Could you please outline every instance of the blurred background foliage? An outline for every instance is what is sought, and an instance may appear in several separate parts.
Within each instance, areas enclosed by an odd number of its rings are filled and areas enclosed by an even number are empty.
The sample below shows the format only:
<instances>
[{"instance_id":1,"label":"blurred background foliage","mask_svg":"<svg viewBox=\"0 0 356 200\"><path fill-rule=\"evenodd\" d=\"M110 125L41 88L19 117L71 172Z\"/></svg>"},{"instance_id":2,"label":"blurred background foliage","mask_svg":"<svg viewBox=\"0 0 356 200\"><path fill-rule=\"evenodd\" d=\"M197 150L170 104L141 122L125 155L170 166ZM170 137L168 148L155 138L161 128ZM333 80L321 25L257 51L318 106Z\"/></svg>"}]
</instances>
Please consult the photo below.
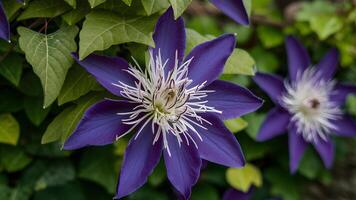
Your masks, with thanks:
<instances>
[{"instance_id":1,"label":"blurred background foliage","mask_svg":"<svg viewBox=\"0 0 356 200\"><path fill-rule=\"evenodd\" d=\"M196 200L221 200L224 191L231 187L244 192L252 188L256 200L277 197L287 200L310 199L356 199L356 139L336 139L336 158L333 169L329 171L324 168L317 154L310 148L305 155L296 175L290 175L288 168L288 153L287 138L282 136L267 142L261 143L255 141L255 137L268 109L272 106L266 95L255 86L248 75L252 75L254 70L285 74L287 64L284 43L285 36L291 34L299 37L311 53L314 64L331 47L337 47L341 53L341 59L337 77L339 81L356 84L356 0L320 0L304 1L282 0L245 0L245 5L249 11L251 26L242 26L235 23L206 1L193 0L183 15L188 29L188 49L200 42L227 32L236 32L239 50L228 64L240 66L237 73L233 72L234 66L230 67L221 78L246 86L267 101L260 111L241 118L225 121L226 125L235 134L242 146L248 163L245 168L231 169L205 162L200 179L194 188L191 199ZM40 79L36 76L17 43L18 39L17 33L13 32L11 44L0 40L0 199L23 200L85 200L112 199L115 192L117 179L126 144L127 138L122 139L114 145L82 149L74 152L62 151L61 144L72 131L86 108L100 99L109 95L80 67L75 65L69 70L58 98L57 102L43 109L43 97ZM58 24L66 23L70 25L76 24L81 28L84 16L101 1L77 1L76 9L70 7L75 1L66 0L69 5L62 3L42 12L43 16L36 16L35 1L44 4L42 0L27 1L27 5L15 4L13 0L4 0L3 2L14 29L20 24L41 31L44 21L31 19L46 17L53 21L48 27L49 32L55 30ZM165 200L176 198L166 177L163 163L160 163L148 180L147 184L126 199L140 200L144 199ZM126 43L113 46L103 52L108 55L118 55L128 58L132 56L141 63L145 62L144 52L148 46L136 43ZM350 96L345 109L356 118L356 96ZM138 12L145 6L144 1L133 0L130 8ZM168 7L168 3L154 8L154 13ZM152 15L154 23L158 16ZM255 69L250 68L245 66L255 66ZM104 3L101 8L105 9Z\"/></svg>"}]
</instances>

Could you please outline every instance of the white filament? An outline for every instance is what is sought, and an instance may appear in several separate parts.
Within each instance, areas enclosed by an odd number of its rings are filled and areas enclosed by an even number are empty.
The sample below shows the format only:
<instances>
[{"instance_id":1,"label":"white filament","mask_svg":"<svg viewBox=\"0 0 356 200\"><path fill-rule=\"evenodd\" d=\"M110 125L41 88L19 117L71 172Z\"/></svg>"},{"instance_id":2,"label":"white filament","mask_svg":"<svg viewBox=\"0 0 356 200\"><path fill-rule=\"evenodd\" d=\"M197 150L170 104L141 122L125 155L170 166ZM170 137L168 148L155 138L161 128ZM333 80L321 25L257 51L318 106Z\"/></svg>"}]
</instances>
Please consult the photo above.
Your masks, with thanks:
<instances>
[{"instance_id":1,"label":"white filament","mask_svg":"<svg viewBox=\"0 0 356 200\"><path fill-rule=\"evenodd\" d=\"M135 85L128 85L122 82L112 84L122 89L121 95L134 103L138 104L131 112L123 113L118 113L118 115L128 115L128 118L123 120L123 123L134 126L121 137L132 131L140 124L140 128L135 138L139 137L143 129L150 124L153 134L155 134L153 145L162 135L164 147L171 157L167 138L167 134L173 134L180 145L185 140L188 145L191 140L197 149L198 147L190 133L196 134L199 139L202 140L201 136L194 127L199 127L205 129L204 123L211 124L210 122L200 116L199 114L208 112L221 113L221 111L217 110L213 107L206 105L208 101L203 99L210 93L215 92L211 90L204 90L206 82L197 85L191 86L192 81L188 77L188 67L193 58L180 65L176 54L175 63L172 70L167 73L165 70L168 60L163 61L160 53L154 58L152 53L150 53L150 61L145 71L142 70L135 60L136 67L131 66L125 71L136 79Z\"/></svg>"},{"instance_id":2,"label":"white filament","mask_svg":"<svg viewBox=\"0 0 356 200\"><path fill-rule=\"evenodd\" d=\"M295 122L297 128L297 132L302 135L305 140L309 142L317 142L320 138L325 141L327 141L332 129L336 129L336 128L331 121L339 118L341 111L339 107L329 99L335 85L334 81L320 79L321 75L316 72L313 68L308 68L302 74L298 73L296 81L291 83L285 82L286 92L282 98L282 102L285 108L289 110L289 112L293 114L292 121Z\"/></svg>"}]
</instances>

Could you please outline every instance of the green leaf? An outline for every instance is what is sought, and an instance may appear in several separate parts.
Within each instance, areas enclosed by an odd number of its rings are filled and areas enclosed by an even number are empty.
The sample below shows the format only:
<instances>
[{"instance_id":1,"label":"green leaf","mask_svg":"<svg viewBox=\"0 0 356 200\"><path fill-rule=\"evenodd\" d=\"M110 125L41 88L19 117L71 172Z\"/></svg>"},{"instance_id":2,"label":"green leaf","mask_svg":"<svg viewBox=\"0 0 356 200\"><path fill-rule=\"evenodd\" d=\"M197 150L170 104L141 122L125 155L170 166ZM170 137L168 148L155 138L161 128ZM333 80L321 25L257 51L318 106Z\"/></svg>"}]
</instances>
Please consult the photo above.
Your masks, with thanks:
<instances>
[{"instance_id":1,"label":"green leaf","mask_svg":"<svg viewBox=\"0 0 356 200\"><path fill-rule=\"evenodd\" d=\"M130 42L135 42L149 45L154 47L154 42L152 38L152 32L154 27L155 21L155 17L153 16L146 17L142 16L132 16L122 17L117 14L113 12L103 11L94 11L86 16L86 19L83 25L83 27L80 33L79 52L80 59L83 59L91 53L98 50L104 50L108 48L113 45L125 43Z\"/></svg>"},{"instance_id":2,"label":"green leaf","mask_svg":"<svg viewBox=\"0 0 356 200\"><path fill-rule=\"evenodd\" d=\"M90 4L91 8L93 8L105 2L107 0L88 0L88 1Z\"/></svg>"},{"instance_id":3,"label":"green leaf","mask_svg":"<svg viewBox=\"0 0 356 200\"><path fill-rule=\"evenodd\" d=\"M1 154L0 152L1 158L1 163L4 167L6 171L11 172L15 172L21 170L29 164L33 160L23 152L20 148L16 147L11 147L7 146L1 148Z\"/></svg>"},{"instance_id":4,"label":"green leaf","mask_svg":"<svg viewBox=\"0 0 356 200\"><path fill-rule=\"evenodd\" d=\"M77 6L77 4L76 0L63 0L66 2L71 6L74 8L78 7Z\"/></svg>"},{"instance_id":5,"label":"green leaf","mask_svg":"<svg viewBox=\"0 0 356 200\"><path fill-rule=\"evenodd\" d=\"M43 90L42 92L41 82L38 76L32 71L25 71L25 72L20 81L20 83L19 90L24 94L29 95L27 96L37 97L42 95L43 97Z\"/></svg>"},{"instance_id":6,"label":"green leaf","mask_svg":"<svg viewBox=\"0 0 356 200\"><path fill-rule=\"evenodd\" d=\"M215 187L211 185L205 184L200 184L196 186L192 192L191 199L192 200L203 200L201 199L208 200L219 200L219 193Z\"/></svg>"},{"instance_id":7,"label":"green leaf","mask_svg":"<svg viewBox=\"0 0 356 200\"><path fill-rule=\"evenodd\" d=\"M15 90L12 90L8 88L3 88L5 89L0 89L0 113L12 112L16 112L22 109L23 107L23 97L20 93Z\"/></svg>"},{"instance_id":8,"label":"green leaf","mask_svg":"<svg viewBox=\"0 0 356 200\"><path fill-rule=\"evenodd\" d=\"M83 114L87 108L99 100L103 98L103 94L96 95L92 94L89 94L84 96L78 100L77 105L67 108L61 113L50 123L45 132L40 143L44 144L52 142L59 140L63 143L76 127Z\"/></svg>"},{"instance_id":9,"label":"green leaf","mask_svg":"<svg viewBox=\"0 0 356 200\"><path fill-rule=\"evenodd\" d=\"M58 104L61 105L68 102L75 100L82 96L86 94L91 90L97 87L97 83L94 77L93 77L82 68L81 66L76 65L71 69L70 69L67 76L61 91L58 97Z\"/></svg>"},{"instance_id":10,"label":"green leaf","mask_svg":"<svg viewBox=\"0 0 356 200\"><path fill-rule=\"evenodd\" d=\"M244 167L240 168L229 168L226 172L226 177L227 181L230 185L231 186L236 189L245 192L247 192L250 188L252 186L260 187L262 184L262 176L260 171L258 168L251 164L247 163Z\"/></svg>"},{"instance_id":11,"label":"green leaf","mask_svg":"<svg viewBox=\"0 0 356 200\"><path fill-rule=\"evenodd\" d=\"M71 8L67 3L62 0L35 0L30 2L28 6L17 19L18 20L23 20L32 18L47 17L54 17L58 16L67 11L71 9Z\"/></svg>"},{"instance_id":12,"label":"green leaf","mask_svg":"<svg viewBox=\"0 0 356 200\"><path fill-rule=\"evenodd\" d=\"M169 0L169 1L173 8L174 12L175 19L176 19L180 16L181 16L184 11L189 5L192 1L193 0Z\"/></svg>"},{"instance_id":13,"label":"green leaf","mask_svg":"<svg viewBox=\"0 0 356 200\"><path fill-rule=\"evenodd\" d=\"M132 0L122 0L126 5L131 6Z\"/></svg>"},{"instance_id":14,"label":"green leaf","mask_svg":"<svg viewBox=\"0 0 356 200\"><path fill-rule=\"evenodd\" d=\"M257 29L258 36L264 47L269 48L275 47L282 44L284 40L284 36L282 32L279 30L275 28L267 26L258 26Z\"/></svg>"},{"instance_id":15,"label":"green leaf","mask_svg":"<svg viewBox=\"0 0 356 200\"><path fill-rule=\"evenodd\" d=\"M342 19L336 16L318 16L320 17L315 17L311 19L310 20L311 29L315 32L316 32L321 41L326 39L333 34L336 33L341 30L343 26L343 22Z\"/></svg>"},{"instance_id":16,"label":"green leaf","mask_svg":"<svg viewBox=\"0 0 356 200\"><path fill-rule=\"evenodd\" d=\"M247 124L253 124L253 126L248 126L246 130L246 131L248 134L252 139L256 139L256 137L260 128L261 125L265 118L265 114L262 114L252 113L247 115L243 118L249 123Z\"/></svg>"},{"instance_id":17,"label":"green leaf","mask_svg":"<svg viewBox=\"0 0 356 200\"><path fill-rule=\"evenodd\" d=\"M56 161L51 163L44 172L35 183L35 190L42 190L48 187L60 185L64 184L74 179L75 177L75 172L74 167L69 161L65 161L64 160L60 161Z\"/></svg>"},{"instance_id":18,"label":"green leaf","mask_svg":"<svg viewBox=\"0 0 356 200\"><path fill-rule=\"evenodd\" d=\"M253 48L251 52L251 54L255 60L256 61L256 65L258 69L259 72L270 72L268 73L275 72L278 68L279 64L279 60L277 56L273 53L262 48L263 47L258 46L254 48Z\"/></svg>"},{"instance_id":19,"label":"green leaf","mask_svg":"<svg viewBox=\"0 0 356 200\"><path fill-rule=\"evenodd\" d=\"M264 174L266 178L271 184L271 194L276 196L280 196L282 199L287 200L299 200L300 193L299 188L298 179L295 177L291 177L289 173L280 169L276 168L273 168L266 170Z\"/></svg>"},{"instance_id":20,"label":"green leaf","mask_svg":"<svg viewBox=\"0 0 356 200\"><path fill-rule=\"evenodd\" d=\"M0 64L0 74L16 86L18 86L19 85L22 72L23 68L22 66L23 62L23 57L18 55L19 54L9 54Z\"/></svg>"},{"instance_id":21,"label":"green leaf","mask_svg":"<svg viewBox=\"0 0 356 200\"><path fill-rule=\"evenodd\" d=\"M349 95L346 100L346 106L348 111L354 116L356 116L356 95Z\"/></svg>"},{"instance_id":22,"label":"green leaf","mask_svg":"<svg viewBox=\"0 0 356 200\"><path fill-rule=\"evenodd\" d=\"M113 157L112 148L108 147L107 148L93 149L85 152L80 162L79 173L79 177L82 178L93 181L104 187L111 194L115 193L116 188L116 184L118 172L116 167L115 162L117 158Z\"/></svg>"},{"instance_id":23,"label":"green leaf","mask_svg":"<svg viewBox=\"0 0 356 200\"><path fill-rule=\"evenodd\" d=\"M20 127L18 123L14 117L10 114L0 114L0 143L10 144L12 145L16 145L18 141L20 134Z\"/></svg>"},{"instance_id":24,"label":"green leaf","mask_svg":"<svg viewBox=\"0 0 356 200\"><path fill-rule=\"evenodd\" d=\"M299 166L298 170L301 174L310 179L314 179L318 177L322 173L324 168L322 163L317 154L310 148L309 147L303 156Z\"/></svg>"},{"instance_id":25,"label":"green leaf","mask_svg":"<svg viewBox=\"0 0 356 200\"><path fill-rule=\"evenodd\" d=\"M74 25L85 17L90 11L91 10L88 2L86 1L88 0L79 0L77 8L63 15L62 16L63 20L69 25Z\"/></svg>"},{"instance_id":26,"label":"green leaf","mask_svg":"<svg viewBox=\"0 0 356 200\"><path fill-rule=\"evenodd\" d=\"M86 198L84 194L83 193L82 188L80 184L68 183L68 184L60 186L52 187L46 189L35 193L34 198L34 200L86 200Z\"/></svg>"},{"instance_id":27,"label":"green leaf","mask_svg":"<svg viewBox=\"0 0 356 200\"><path fill-rule=\"evenodd\" d=\"M77 47L74 39L78 32L78 28L74 26L70 27L62 28L51 34L47 35L39 33L23 27L19 27L18 31L20 35L19 42L21 48L25 53L27 61L31 64L35 73L41 80L44 96L44 107L48 107L56 99L59 94L67 72L73 63L73 59L69 53L76 51Z\"/></svg>"},{"instance_id":28,"label":"green leaf","mask_svg":"<svg viewBox=\"0 0 356 200\"><path fill-rule=\"evenodd\" d=\"M233 133L236 133L244 129L248 126L248 123L244 120L241 118L237 118L233 119L225 120L224 123L229 130Z\"/></svg>"},{"instance_id":29,"label":"green leaf","mask_svg":"<svg viewBox=\"0 0 356 200\"><path fill-rule=\"evenodd\" d=\"M26 114L30 120L34 125L38 126L41 124L48 114L50 110L50 107L43 109L43 98L41 97L26 97L24 100L24 106Z\"/></svg>"},{"instance_id":30,"label":"green leaf","mask_svg":"<svg viewBox=\"0 0 356 200\"><path fill-rule=\"evenodd\" d=\"M23 4L18 3L17 1L9 0L2 0L2 3L4 7L6 14L6 15L10 20L11 22L11 20L15 15L18 10L22 7L23 7Z\"/></svg>"},{"instance_id":31,"label":"green leaf","mask_svg":"<svg viewBox=\"0 0 356 200\"><path fill-rule=\"evenodd\" d=\"M160 162L154 170L152 174L149 176L148 181L150 185L158 187L156 186L158 186L166 180L166 172L165 167L163 162ZM119 142L121 140L120 138Z\"/></svg>"},{"instance_id":32,"label":"green leaf","mask_svg":"<svg viewBox=\"0 0 356 200\"><path fill-rule=\"evenodd\" d=\"M169 3L168 0L141 0L143 6L148 16L149 15L150 15L157 12L167 8L169 7Z\"/></svg>"},{"instance_id":33,"label":"green leaf","mask_svg":"<svg viewBox=\"0 0 356 200\"><path fill-rule=\"evenodd\" d=\"M227 61L224 68L223 74L235 74L250 75L254 75L255 73L255 62L251 56L244 50L236 48L231 55Z\"/></svg>"}]
</instances>

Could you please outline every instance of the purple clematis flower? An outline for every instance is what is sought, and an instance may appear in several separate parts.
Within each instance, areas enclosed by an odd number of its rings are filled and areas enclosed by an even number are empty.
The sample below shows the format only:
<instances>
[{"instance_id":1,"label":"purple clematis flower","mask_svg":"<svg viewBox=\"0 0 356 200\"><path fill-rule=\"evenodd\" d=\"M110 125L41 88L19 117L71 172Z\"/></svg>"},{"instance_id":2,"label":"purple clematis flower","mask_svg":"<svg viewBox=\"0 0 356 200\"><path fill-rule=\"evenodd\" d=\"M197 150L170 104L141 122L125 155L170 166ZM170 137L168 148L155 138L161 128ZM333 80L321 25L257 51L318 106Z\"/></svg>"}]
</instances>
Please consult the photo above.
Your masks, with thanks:
<instances>
[{"instance_id":1,"label":"purple clematis flower","mask_svg":"<svg viewBox=\"0 0 356 200\"><path fill-rule=\"evenodd\" d=\"M334 147L331 138L332 135L341 136L356 136L356 123L352 118L342 112L341 107L345 102L347 95L351 93L356 93L356 86L337 83L332 79L337 67L339 56L337 49L331 49L314 68L311 65L310 59L306 50L299 42L296 38L291 36L286 39L286 46L288 57L289 75L289 79L284 81L281 77L269 74L259 73L254 77L255 82L265 91L275 103L277 106L268 113L266 119L263 123L257 136L258 141L265 141L288 131L289 142L290 169L293 174L297 169L300 161L308 144L312 144L317 152L319 153L324 164L328 168L332 166L334 155Z\"/></svg>"},{"instance_id":2,"label":"purple clematis flower","mask_svg":"<svg viewBox=\"0 0 356 200\"><path fill-rule=\"evenodd\" d=\"M212 4L213 4L223 12L231 18L238 23L245 25L248 25L249 23L249 19L244 5L243 0L210 0Z\"/></svg>"},{"instance_id":3,"label":"purple clematis flower","mask_svg":"<svg viewBox=\"0 0 356 200\"><path fill-rule=\"evenodd\" d=\"M5 12L4 8L2 4L2 1L0 0L0 38L8 41L10 40L10 26L7 18Z\"/></svg>"},{"instance_id":4,"label":"purple clematis flower","mask_svg":"<svg viewBox=\"0 0 356 200\"><path fill-rule=\"evenodd\" d=\"M110 144L133 131L134 135L130 140L124 156L117 192L115 198L121 198L133 192L143 185L163 155L169 180L184 199L190 198L191 188L198 180L202 159L231 167L242 167L245 162L240 146L236 139L224 125L222 120L237 117L256 110L261 106L262 101L245 88L223 81L217 80L223 69L225 63L235 47L235 36L230 34L224 35L195 47L188 55L184 57L185 45L185 30L183 18L174 19L173 12L170 7L158 20L153 37L156 47L150 49L150 61L145 70L129 65L123 58L92 55L80 61L75 53L74 57L78 63L96 78L99 83L116 96L123 100L104 100L94 105L85 112L84 116L74 132L67 140L64 145L64 149L70 150L92 145L103 145Z\"/></svg>"}]
</instances>

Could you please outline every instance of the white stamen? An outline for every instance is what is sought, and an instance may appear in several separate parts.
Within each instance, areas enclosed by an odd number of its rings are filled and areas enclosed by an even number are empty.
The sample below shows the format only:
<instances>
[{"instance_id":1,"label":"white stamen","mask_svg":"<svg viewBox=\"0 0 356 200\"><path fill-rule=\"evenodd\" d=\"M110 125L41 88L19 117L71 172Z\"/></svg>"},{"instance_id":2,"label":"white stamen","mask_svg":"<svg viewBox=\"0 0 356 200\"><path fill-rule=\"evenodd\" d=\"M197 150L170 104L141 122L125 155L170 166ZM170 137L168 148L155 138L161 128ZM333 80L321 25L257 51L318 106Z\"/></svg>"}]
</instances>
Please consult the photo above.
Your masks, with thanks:
<instances>
[{"instance_id":1,"label":"white stamen","mask_svg":"<svg viewBox=\"0 0 356 200\"><path fill-rule=\"evenodd\" d=\"M285 81L286 92L282 98L282 103L287 110L292 114L292 120L296 125L297 133L301 134L306 141L311 142L317 142L320 138L325 141L327 141L331 131L337 128L330 122L340 117L341 111L339 107L333 102L329 100L335 85L335 82L330 80L323 80L320 74L315 71L314 68L308 68L302 74L298 73L296 81L291 83Z\"/></svg>"},{"instance_id":2,"label":"white stamen","mask_svg":"<svg viewBox=\"0 0 356 200\"><path fill-rule=\"evenodd\" d=\"M199 114L208 112L221 114L222 112L206 104L209 102L205 99L209 93L213 93L213 90L204 90L206 81L198 85L190 86L193 81L188 78L188 67L193 58L190 59L179 65L178 55L176 51L175 64L170 72L165 72L168 63L168 59L163 61L160 53L154 58L152 53L150 53L150 61L145 71L141 70L136 60L134 60L137 67L130 66L130 68L125 71L136 79L135 86L126 84L121 82L111 84L122 89L121 95L131 102L140 104L131 111L123 113L116 113L119 115L126 115L129 117L121 121L125 124L135 125L129 130L124 135L133 130L139 124L143 124L136 135L135 140L140 135L144 127L150 122L152 131L154 135L153 145L157 142L162 134L164 148L167 150L169 157L171 154L167 138L168 134L174 134L180 147L183 140L189 145L189 139L198 149L198 146L191 134L195 134L202 142L202 138L194 127L199 127L206 130L205 124L212 125L210 122L200 116ZM155 125L158 127L156 131Z\"/></svg>"}]
</instances>

